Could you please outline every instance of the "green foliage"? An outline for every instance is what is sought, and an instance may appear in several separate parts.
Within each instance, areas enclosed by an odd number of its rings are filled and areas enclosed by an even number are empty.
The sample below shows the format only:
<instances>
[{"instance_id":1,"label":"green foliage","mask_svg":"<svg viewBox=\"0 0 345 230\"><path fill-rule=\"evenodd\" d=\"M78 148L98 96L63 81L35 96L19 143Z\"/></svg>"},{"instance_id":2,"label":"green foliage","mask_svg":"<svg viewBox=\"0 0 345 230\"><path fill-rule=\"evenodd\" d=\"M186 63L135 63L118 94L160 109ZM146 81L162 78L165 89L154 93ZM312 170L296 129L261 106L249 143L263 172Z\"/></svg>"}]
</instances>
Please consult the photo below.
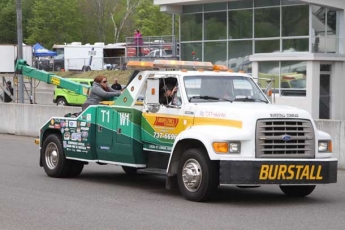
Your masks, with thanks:
<instances>
[{"instance_id":1,"label":"green foliage","mask_svg":"<svg viewBox=\"0 0 345 230\"><path fill-rule=\"evenodd\" d=\"M160 7L152 4L152 0L143 0L142 4L137 8L135 16L135 25L141 32L145 36L154 36L171 35L172 31L172 15L170 14L160 12ZM179 32L178 31L178 27L176 27L177 22L175 25L175 31Z\"/></svg>"},{"instance_id":2,"label":"green foliage","mask_svg":"<svg viewBox=\"0 0 345 230\"><path fill-rule=\"evenodd\" d=\"M17 27L16 8L15 1L11 0L0 0L0 24L1 38L0 38L2 43L15 44L17 43Z\"/></svg>"},{"instance_id":3,"label":"green foliage","mask_svg":"<svg viewBox=\"0 0 345 230\"><path fill-rule=\"evenodd\" d=\"M28 44L32 45L38 42L47 48L51 48L53 44L62 44L77 41L84 43L106 42L104 43L125 42L127 37L133 36L133 30L139 28L144 36L152 36L171 35L172 29L172 15L166 13L160 12L159 7L154 5L152 0L50 0L22 0L22 19L23 41ZM16 0L0 0L0 43L17 44L17 33ZM178 36L178 17L176 14L175 25L175 35Z\"/></svg>"},{"instance_id":4,"label":"green foliage","mask_svg":"<svg viewBox=\"0 0 345 230\"><path fill-rule=\"evenodd\" d=\"M65 42L70 42L78 38L78 34L80 23L81 22L77 6L77 0L61 0L57 1L53 0L36 0L32 8L32 16L28 22L28 31L30 35L26 40L27 43L33 44L37 42L44 44L48 47L50 47L55 43L61 44Z\"/></svg>"}]
</instances>

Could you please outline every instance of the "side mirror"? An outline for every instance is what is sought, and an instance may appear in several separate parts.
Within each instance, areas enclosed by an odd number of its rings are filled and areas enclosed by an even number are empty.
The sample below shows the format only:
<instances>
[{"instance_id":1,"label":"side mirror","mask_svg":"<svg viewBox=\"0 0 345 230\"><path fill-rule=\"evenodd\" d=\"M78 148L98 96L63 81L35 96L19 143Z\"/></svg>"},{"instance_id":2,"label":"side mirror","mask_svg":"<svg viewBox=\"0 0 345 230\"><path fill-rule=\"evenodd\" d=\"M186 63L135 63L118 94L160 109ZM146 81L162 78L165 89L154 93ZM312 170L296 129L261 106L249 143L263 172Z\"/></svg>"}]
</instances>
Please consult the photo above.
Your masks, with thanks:
<instances>
[{"instance_id":1,"label":"side mirror","mask_svg":"<svg viewBox=\"0 0 345 230\"><path fill-rule=\"evenodd\" d=\"M148 112L155 113L157 113L158 112L160 108L160 104L150 104L152 105L147 105L147 108Z\"/></svg>"}]
</instances>

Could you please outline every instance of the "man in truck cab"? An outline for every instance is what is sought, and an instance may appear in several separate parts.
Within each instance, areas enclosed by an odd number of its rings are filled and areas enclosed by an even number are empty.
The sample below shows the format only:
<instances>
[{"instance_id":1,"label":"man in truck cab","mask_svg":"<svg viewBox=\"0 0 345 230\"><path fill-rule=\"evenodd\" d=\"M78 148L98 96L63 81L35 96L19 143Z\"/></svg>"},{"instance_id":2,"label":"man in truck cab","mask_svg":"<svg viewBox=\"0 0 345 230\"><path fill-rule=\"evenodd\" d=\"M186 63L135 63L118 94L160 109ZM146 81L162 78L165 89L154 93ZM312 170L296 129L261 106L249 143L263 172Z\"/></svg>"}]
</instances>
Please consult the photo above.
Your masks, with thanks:
<instances>
[{"instance_id":1,"label":"man in truck cab","mask_svg":"<svg viewBox=\"0 0 345 230\"><path fill-rule=\"evenodd\" d=\"M167 105L171 103L173 99L174 94L176 93L178 88L172 84L167 84L162 87L160 91L160 96L159 100L160 104Z\"/></svg>"}]
</instances>

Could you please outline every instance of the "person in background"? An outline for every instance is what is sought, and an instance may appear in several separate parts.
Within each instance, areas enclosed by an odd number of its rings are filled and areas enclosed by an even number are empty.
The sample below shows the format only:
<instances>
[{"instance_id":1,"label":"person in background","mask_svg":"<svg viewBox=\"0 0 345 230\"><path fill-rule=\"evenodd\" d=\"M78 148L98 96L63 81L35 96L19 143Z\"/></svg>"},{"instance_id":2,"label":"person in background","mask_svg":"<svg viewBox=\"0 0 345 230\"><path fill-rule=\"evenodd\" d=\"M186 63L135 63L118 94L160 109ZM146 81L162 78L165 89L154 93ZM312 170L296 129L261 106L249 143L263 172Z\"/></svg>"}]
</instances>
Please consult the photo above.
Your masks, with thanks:
<instances>
[{"instance_id":1,"label":"person in background","mask_svg":"<svg viewBox=\"0 0 345 230\"><path fill-rule=\"evenodd\" d=\"M82 108L83 112L88 106L92 105L96 105L100 103L99 102L108 100L112 97L117 96L121 94L121 90L115 90L110 87L108 87L107 80L108 79L104 76L100 75L95 78L88 98L83 105Z\"/></svg>"},{"instance_id":2,"label":"person in background","mask_svg":"<svg viewBox=\"0 0 345 230\"><path fill-rule=\"evenodd\" d=\"M136 56L140 56L138 57L142 56L142 53L141 48L143 44L142 34L141 34L139 30L135 30L134 35L134 42L136 49Z\"/></svg>"},{"instance_id":3,"label":"person in background","mask_svg":"<svg viewBox=\"0 0 345 230\"><path fill-rule=\"evenodd\" d=\"M118 79L116 77L114 80L114 83L111 87L112 89L117 90L122 90L122 86L118 83Z\"/></svg>"},{"instance_id":4,"label":"person in background","mask_svg":"<svg viewBox=\"0 0 345 230\"><path fill-rule=\"evenodd\" d=\"M6 84L6 88L11 94L13 97L13 87L11 85L11 81L7 81ZM12 98L6 93L4 93L4 102L9 103L7 102L12 102Z\"/></svg>"}]
</instances>

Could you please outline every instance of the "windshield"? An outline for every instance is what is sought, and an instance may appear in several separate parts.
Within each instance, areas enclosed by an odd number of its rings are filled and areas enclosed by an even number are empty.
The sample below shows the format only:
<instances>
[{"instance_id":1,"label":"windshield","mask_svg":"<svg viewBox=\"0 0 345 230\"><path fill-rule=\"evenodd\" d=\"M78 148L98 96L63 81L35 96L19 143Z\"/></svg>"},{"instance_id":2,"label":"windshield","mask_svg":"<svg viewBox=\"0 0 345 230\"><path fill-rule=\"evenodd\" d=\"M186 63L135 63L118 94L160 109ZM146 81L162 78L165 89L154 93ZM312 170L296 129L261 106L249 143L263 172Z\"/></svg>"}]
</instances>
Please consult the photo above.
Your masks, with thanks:
<instances>
[{"instance_id":1,"label":"windshield","mask_svg":"<svg viewBox=\"0 0 345 230\"><path fill-rule=\"evenodd\" d=\"M253 81L251 78L239 76L184 76L184 82L188 99L191 102L206 102L229 101L255 101L268 102L262 92Z\"/></svg>"}]
</instances>

